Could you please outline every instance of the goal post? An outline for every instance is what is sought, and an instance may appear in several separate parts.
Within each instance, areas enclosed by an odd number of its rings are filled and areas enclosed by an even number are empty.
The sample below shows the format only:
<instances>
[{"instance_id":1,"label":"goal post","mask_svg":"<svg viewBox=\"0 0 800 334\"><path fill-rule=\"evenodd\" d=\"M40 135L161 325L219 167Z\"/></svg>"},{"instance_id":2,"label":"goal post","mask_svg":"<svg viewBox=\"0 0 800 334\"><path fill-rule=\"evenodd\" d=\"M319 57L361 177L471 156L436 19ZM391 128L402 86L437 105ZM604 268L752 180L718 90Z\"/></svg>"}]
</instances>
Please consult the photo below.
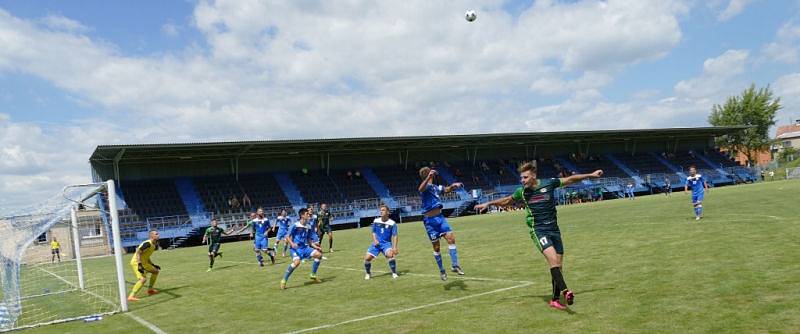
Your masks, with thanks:
<instances>
[{"instance_id":1,"label":"goal post","mask_svg":"<svg viewBox=\"0 0 800 334\"><path fill-rule=\"evenodd\" d=\"M34 205L0 217L0 309L0 332L41 326L127 311L126 290L115 185L113 181L68 186L59 194ZM107 201L109 211L100 209L99 201ZM112 235L109 239L107 225L111 225Z\"/></svg>"}]
</instances>

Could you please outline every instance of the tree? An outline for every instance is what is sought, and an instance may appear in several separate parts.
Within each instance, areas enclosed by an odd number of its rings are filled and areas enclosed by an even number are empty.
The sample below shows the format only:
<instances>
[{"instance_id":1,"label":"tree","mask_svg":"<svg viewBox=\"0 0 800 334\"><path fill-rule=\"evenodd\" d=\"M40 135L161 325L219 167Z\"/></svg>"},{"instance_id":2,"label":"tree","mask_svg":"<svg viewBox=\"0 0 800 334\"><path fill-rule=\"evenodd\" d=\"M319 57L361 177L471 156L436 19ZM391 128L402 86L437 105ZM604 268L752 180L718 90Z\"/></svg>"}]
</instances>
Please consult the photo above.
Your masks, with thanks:
<instances>
[{"instance_id":1,"label":"tree","mask_svg":"<svg viewBox=\"0 0 800 334\"><path fill-rule=\"evenodd\" d=\"M724 105L714 105L708 119L709 123L715 126L750 126L743 131L722 136L717 138L717 146L733 151L733 153L742 152L750 162L756 161L757 153L768 149L772 141L769 135L769 128L776 124L775 118L777 111L781 109L780 98L773 98L773 94L769 86L756 90L754 83L742 92L740 96L732 96L728 98Z\"/></svg>"}]
</instances>

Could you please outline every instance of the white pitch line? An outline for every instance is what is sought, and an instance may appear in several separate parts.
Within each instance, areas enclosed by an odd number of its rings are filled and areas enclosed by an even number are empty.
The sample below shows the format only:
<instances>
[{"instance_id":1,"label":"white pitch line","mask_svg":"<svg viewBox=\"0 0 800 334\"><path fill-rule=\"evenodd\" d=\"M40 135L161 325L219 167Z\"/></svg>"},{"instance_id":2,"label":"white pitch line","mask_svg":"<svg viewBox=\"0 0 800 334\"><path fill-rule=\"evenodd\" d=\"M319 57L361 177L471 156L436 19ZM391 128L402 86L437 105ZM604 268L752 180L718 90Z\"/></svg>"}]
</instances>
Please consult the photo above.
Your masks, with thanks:
<instances>
[{"instance_id":1,"label":"white pitch line","mask_svg":"<svg viewBox=\"0 0 800 334\"><path fill-rule=\"evenodd\" d=\"M129 312L122 313L129 317L138 322L149 329L153 332L157 334L168 334L162 330L158 327L151 323ZM117 305L104 297L97 294L91 291L81 290L81 291L94 296L103 301L111 305L116 307ZM73 283L68 281L62 277L43 268L37 268L55 277L76 288L78 288Z\"/></svg>"},{"instance_id":2,"label":"white pitch line","mask_svg":"<svg viewBox=\"0 0 800 334\"><path fill-rule=\"evenodd\" d=\"M509 280L493 278L473 277L467 276L449 276L457 279L464 280L485 281L489 281L505 283L529 284L533 284L535 282L529 281L521 281ZM342 267L324 265L320 267L323 269L331 269L351 271L364 272L364 269L358 269ZM439 275L424 274L408 273L404 273L399 276L411 276L424 277L439 278ZM253 262L231 261L226 260L222 262L248 264L254 264ZM389 273L386 271L376 270L372 270L372 272L379 273Z\"/></svg>"},{"instance_id":3,"label":"white pitch line","mask_svg":"<svg viewBox=\"0 0 800 334\"><path fill-rule=\"evenodd\" d=\"M291 332L287 334L296 334L330 328L351 323L357 322L403 313L450 303L455 303L464 300L483 296L502 292L527 286L534 284L532 283L525 283L514 286L503 288L481 293L457 298L424 305L378 314L331 324L324 325Z\"/></svg>"}]
</instances>

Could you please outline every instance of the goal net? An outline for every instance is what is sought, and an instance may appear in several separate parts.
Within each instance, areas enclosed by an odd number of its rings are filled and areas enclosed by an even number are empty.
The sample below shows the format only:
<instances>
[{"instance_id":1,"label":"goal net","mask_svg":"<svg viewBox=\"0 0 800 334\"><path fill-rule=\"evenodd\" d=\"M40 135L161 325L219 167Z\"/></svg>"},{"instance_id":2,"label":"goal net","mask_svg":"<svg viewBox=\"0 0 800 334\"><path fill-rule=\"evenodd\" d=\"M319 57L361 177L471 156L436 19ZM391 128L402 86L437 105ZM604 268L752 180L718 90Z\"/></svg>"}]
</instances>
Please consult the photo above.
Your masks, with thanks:
<instances>
[{"instance_id":1,"label":"goal net","mask_svg":"<svg viewBox=\"0 0 800 334\"><path fill-rule=\"evenodd\" d=\"M793 168L787 168L786 171L786 178L789 179L796 179L800 178L800 167L797 167Z\"/></svg>"},{"instance_id":2,"label":"goal net","mask_svg":"<svg viewBox=\"0 0 800 334\"><path fill-rule=\"evenodd\" d=\"M116 209L113 182L97 184L72 186L65 188L63 192L37 205L0 218L0 312L0 332L75 320L127 310L124 297L124 281L120 282L121 257L108 255L121 255L121 247L114 247L113 229L119 232L116 215L108 215L100 201L106 201Z\"/></svg>"}]
</instances>

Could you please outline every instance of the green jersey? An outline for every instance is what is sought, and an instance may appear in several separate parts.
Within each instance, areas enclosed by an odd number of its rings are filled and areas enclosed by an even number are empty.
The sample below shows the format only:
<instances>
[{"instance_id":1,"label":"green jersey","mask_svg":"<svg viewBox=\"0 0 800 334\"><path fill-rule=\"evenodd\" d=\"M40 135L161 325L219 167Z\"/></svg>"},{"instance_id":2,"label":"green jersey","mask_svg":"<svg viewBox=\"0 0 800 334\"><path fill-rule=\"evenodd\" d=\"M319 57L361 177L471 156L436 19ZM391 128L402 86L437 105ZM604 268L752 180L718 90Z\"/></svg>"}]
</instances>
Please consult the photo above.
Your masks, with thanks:
<instances>
[{"instance_id":1,"label":"green jersey","mask_svg":"<svg viewBox=\"0 0 800 334\"><path fill-rule=\"evenodd\" d=\"M557 178L551 178L549 179L539 179L537 184L534 188L530 189L523 187L518 187L512 196L514 200L525 201L527 213L526 222L529 228L533 228L539 230L558 230L555 189L561 186L561 180Z\"/></svg>"},{"instance_id":2,"label":"green jersey","mask_svg":"<svg viewBox=\"0 0 800 334\"><path fill-rule=\"evenodd\" d=\"M220 240L224 230L218 226L216 227L211 227L207 228L205 234L209 241L209 244L213 244L220 243Z\"/></svg>"}]
</instances>

